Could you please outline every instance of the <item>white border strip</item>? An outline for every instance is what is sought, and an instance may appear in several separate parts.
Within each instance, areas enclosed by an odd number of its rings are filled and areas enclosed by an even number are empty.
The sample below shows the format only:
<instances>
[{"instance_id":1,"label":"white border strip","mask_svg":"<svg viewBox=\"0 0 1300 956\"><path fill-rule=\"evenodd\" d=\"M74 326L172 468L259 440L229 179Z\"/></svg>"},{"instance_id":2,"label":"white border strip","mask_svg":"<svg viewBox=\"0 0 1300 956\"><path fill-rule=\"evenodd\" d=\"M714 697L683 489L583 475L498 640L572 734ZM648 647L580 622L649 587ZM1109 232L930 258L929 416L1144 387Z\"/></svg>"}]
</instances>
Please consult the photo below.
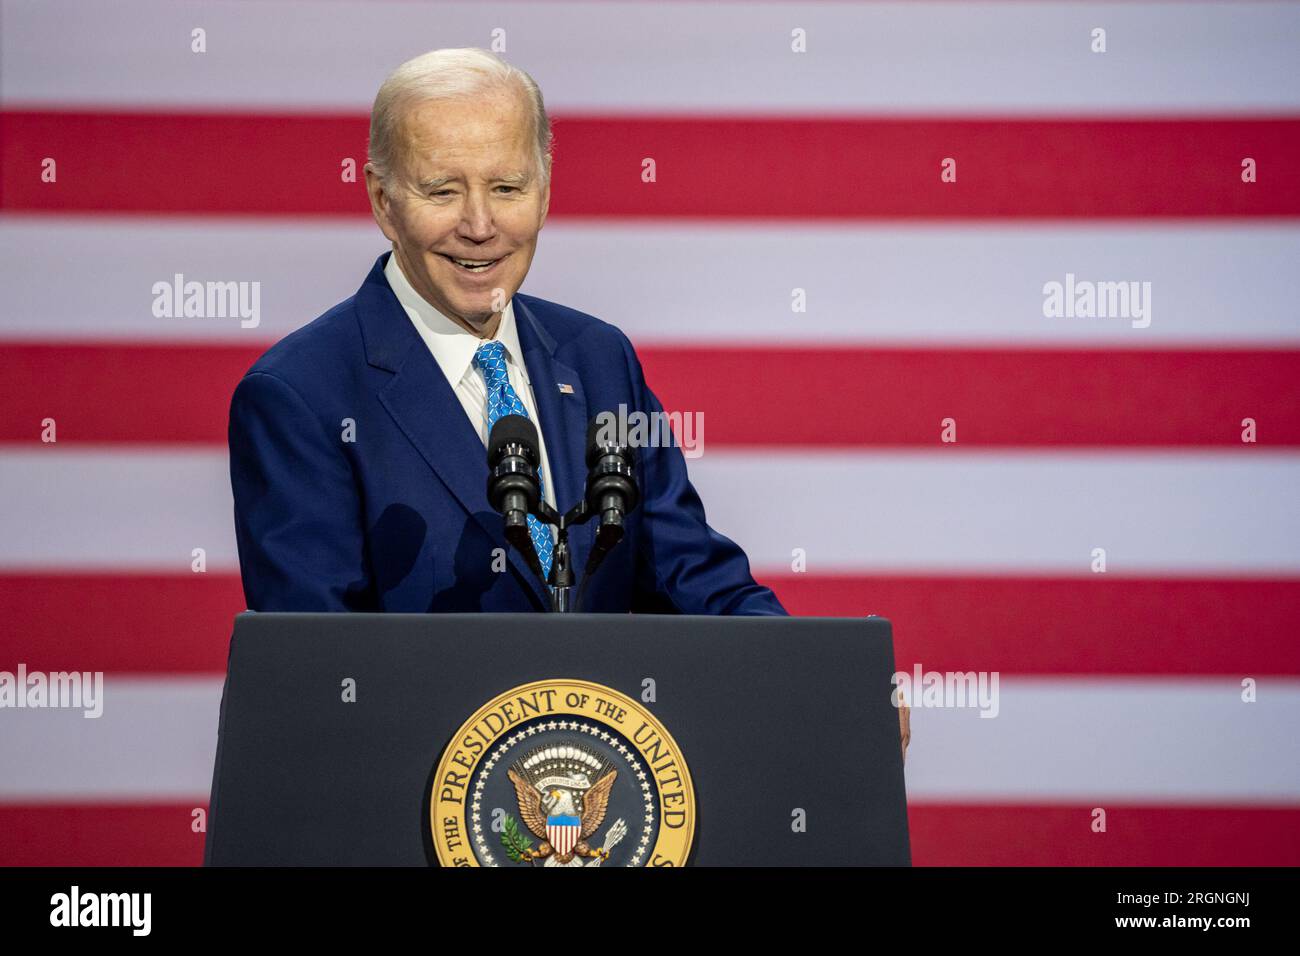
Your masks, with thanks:
<instances>
[{"instance_id":1,"label":"white border strip","mask_svg":"<svg viewBox=\"0 0 1300 956\"><path fill-rule=\"evenodd\" d=\"M1269 679L1260 683L1258 703L1242 703L1237 680L1130 680L1009 678L999 682L999 713L995 719L980 718L978 709L912 709L913 736L906 766L909 799L915 802L1081 802L1104 807L1109 802L1162 804L1300 804L1300 758L1293 729L1300 724L1300 680ZM208 798L213 768L222 680L205 678L131 678L107 677L103 717L91 720L72 710L2 710L0 740L0 803L48 803L191 800L198 806Z\"/></svg>"},{"instance_id":2,"label":"white border strip","mask_svg":"<svg viewBox=\"0 0 1300 956\"><path fill-rule=\"evenodd\" d=\"M257 2L150 0L109 4L92 0L4 0L0 84L8 103L70 103L117 107L367 109L386 73L411 56L439 47L490 46L504 38L506 58L535 75L552 111L784 113L817 112L1050 114L1270 112L1300 107L1300 8L1286 3L828 3L561 3ZM190 52L191 30L207 30L207 52ZM1092 29L1107 29L1108 51L1092 53ZM806 30L806 53L792 53L792 30Z\"/></svg>"},{"instance_id":3,"label":"white border strip","mask_svg":"<svg viewBox=\"0 0 1300 956\"><path fill-rule=\"evenodd\" d=\"M937 347L966 344L1161 347L1299 343L1300 225L1201 223L1151 226L1110 224L826 225L616 223L572 220L548 223L522 291L587 312L619 326L638 343L702 341L739 344L914 343ZM95 339L274 341L355 293L387 243L372 223L233 222L210 219L142 221L128 219L11 217L0 221L0 283L6 290L0 338L43 341ZM155 318L153 284L172 284L178 272L187 280L260 282L260 313L254 329L233 318ZM1135 318L1044 318L1044 283L1065 282L1068 273L1080 281L1149 282L1150 324ZM793 311L795 289L805 290L806 312Z\"/></svg>"},{"instance_id":4,"label":"white border strip","mask_svg":"<svg viewBox=\"0 0 1300 956\"><path fill-rule=\"evenodd\" d=\"M1300 454L1249 447L1219 452L1101 452L971 451L811 452L783 449L709 451L706 421L704 455L688 463L712 527L738 541L760 573L790 571L795 549L804 549L807 573L899 572L1091 574L1093 548L1106 548L1108 574L1300 574ZM0 528L0 569L84 568L190 573L191 550L202 546L210 570L237 569L227 454L220 450L188 451L104 447L81 450L61 446L7 450L0 458Z\"/></svg>"}]
</instances>

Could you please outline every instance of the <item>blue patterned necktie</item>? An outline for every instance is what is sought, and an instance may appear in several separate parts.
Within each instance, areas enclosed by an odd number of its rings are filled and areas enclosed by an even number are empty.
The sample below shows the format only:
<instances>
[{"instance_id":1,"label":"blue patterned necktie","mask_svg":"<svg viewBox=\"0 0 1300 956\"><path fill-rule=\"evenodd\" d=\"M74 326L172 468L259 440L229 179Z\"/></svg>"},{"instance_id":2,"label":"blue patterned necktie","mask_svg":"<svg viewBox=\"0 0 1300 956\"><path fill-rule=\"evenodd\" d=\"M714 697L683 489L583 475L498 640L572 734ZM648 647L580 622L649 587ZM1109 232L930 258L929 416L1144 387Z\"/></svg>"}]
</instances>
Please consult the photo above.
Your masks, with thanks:
<instances>
[{"instance_id":1,"label":"blue patterned necktie","mask_svg":"<svg viewBox=\"0 0 1300 956\"><path fill-rule=\"evenodd\" d=\"M512 414L529 417L526 408L509 382L504 347L500 341L487 341L477 349L473 362L483 375L487 393L488 426L489 431L502 416ZM530 514L527 519L533 543L545 575L549 577L552 561L553 544L549 527ZM540 491L544 501L545 487L540 461L537 468Z\"/></svg>"}]
</instances>

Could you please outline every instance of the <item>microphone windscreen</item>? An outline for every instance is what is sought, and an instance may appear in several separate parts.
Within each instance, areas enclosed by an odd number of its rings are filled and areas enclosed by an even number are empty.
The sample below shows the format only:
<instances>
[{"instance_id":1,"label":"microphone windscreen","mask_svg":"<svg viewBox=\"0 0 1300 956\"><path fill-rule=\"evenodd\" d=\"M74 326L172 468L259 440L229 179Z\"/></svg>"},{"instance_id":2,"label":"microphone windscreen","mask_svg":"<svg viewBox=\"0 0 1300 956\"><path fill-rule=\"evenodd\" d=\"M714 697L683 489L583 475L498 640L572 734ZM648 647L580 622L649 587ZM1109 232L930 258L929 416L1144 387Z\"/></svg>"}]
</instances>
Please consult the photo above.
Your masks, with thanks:
<instances>
[{"instance_id":1,"label":"microphone windscreen","mask_svg":"<svg viewBox=\"0 0 1300 956\"><path fill-rule=\"evenodd\" d=\"M537 430L533 422L524 416L511 414L503 416L494 424L490 432L488 446L489 461L495 462L500 456L505 445L512 442L522 444L529 452L535 465L539 458L538 448L539 444Z\"/></svg>"},{"instance_id":2,"label":"microphone windscreen","mask_svg":"<svg viewBox=\"0 0 1300 956\"><path fill-rule=\"evenodd\" d=\"M604 453L608 444L613 444L621 449L621 455L630 463L634 461L635 456L632 448L621 442L626 439L626 435L620 435L619 430L609 419L611 413L605 413L592 419L588 424L586 444L586 461L588 468L592 468ZM602 429L607 433L601 436ZM601 441L602 436L606 441Z\"/></svg>"}]
</instances>

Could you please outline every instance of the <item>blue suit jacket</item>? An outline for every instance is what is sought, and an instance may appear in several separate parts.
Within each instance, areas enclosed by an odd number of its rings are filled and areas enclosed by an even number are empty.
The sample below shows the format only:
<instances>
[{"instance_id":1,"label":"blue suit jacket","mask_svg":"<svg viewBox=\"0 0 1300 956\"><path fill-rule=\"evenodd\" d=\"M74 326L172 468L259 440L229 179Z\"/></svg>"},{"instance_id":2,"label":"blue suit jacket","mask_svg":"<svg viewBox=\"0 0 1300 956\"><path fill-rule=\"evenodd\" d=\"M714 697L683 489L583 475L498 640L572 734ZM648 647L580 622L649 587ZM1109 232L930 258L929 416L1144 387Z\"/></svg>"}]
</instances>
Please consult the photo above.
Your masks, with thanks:
<instances>
[{"instance_id":1,"label":"blue suit jacket","mask_svg":"<svg viewBox=\"0 0 1300 956\"><path fill-rule=\"evenodd\" d=\"M378 259L358 293L267 350L239 383L231 403L229 437L235 523L247 607L262 611L540 611L548 606L545 590L503 538L502 520L486 500L486 450L459 401L384 277L387 252ZM589 583L581 611L780 615L786 613L770 590L755 583L740 547L710 528L679 447L638 448L638 478L643 500L627 522L627 535ZM523 294L513 298L519 337L541 419L559 511L579 502L586 476L584 445L588 420L604 410L662 411L627 337L614 326L569 308ZM580 576L594 539L595 521L571 530L572 566ZM493 551L499 547L509 554L506 570L494 570ZM573 386L573 394L560 393L559 382ZM344 441L349 418L354 434Z\"/></svg>"}]
</instances>

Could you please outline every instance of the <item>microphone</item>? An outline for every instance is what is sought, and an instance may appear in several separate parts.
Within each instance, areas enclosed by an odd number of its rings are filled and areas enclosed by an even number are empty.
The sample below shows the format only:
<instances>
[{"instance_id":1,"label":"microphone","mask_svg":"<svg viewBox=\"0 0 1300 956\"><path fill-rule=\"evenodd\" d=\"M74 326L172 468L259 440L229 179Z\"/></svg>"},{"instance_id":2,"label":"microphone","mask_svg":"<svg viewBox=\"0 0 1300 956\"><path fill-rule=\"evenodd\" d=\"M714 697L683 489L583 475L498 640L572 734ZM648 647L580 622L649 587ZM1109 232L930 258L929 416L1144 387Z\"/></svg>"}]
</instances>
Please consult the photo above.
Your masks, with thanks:
<instances>
[{"instance_id":1,"label":"microphone","mask_svg":"<svg viewBox=\"0 0 1300 956\"><path fill-rule=\"evenodd\" d=\"M540 460L538 434L534 423L526 417L512 414L503 416L494 424L489 435L487 496L493 508L504 516L505 537L523 556L530 569L539 577L544 577L527 522L527 514L536 511L541 496L537 470Z\"/></svg>"},{"instance_id":2,"label":"microphone","mask_svg":"<svg viewBox=\"0 0 1300 956\"><path fill-rule=\"evenodd\" d=\"M600 516L593 557L604 553L624 538L624 517L634 510L639 502L639 493L635 476L635 457L633 447L618 440L619 436L613 440L602 439L600 422L601 415L590 422L588 429L586 461L589 471L586 489L586 503L589 511Z\"/></svg>"}]
</instances>

